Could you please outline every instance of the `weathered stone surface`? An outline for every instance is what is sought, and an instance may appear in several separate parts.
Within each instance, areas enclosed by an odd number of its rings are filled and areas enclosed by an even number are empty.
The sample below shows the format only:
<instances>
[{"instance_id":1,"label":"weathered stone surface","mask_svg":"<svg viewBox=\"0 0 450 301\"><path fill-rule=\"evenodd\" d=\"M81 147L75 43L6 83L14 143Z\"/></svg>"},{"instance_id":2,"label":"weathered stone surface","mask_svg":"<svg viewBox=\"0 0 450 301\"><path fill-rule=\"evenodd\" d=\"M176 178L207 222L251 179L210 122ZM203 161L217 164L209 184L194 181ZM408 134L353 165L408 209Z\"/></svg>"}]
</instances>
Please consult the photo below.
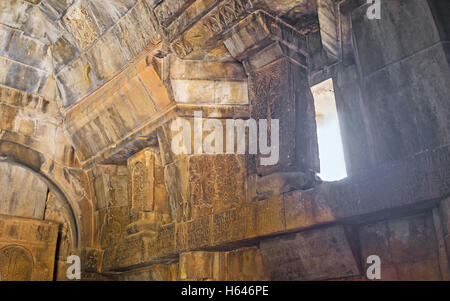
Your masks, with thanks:
<instances>
[{"instance_id":1,"label":"weathered stone surface","mask_svg":"<svg viewBox=\"0 0 450 301\"><path fill-rule=\"evenodd\" d=\"M164 181L164 169L161 160L159 150L151 149L145 149L128 160L128 167L131 178L131 207L135 212L146 211L153 211L162 214L169 214L168 203Z\"/></svg>"},{"instance_id":2,"label":"weathered stone surface","mask_svg":"<svg viewBox=\"0 0 450 301\"><path fill-rule=\"evenodd\" d=\"M367 5L351 7L345 22L342 26L345 30L346 48L344 54L357 65L337 71L338 79L343 85L339 90L337 99L338 111L342 118L344 126L343 134L347 141L346 152L347 161L356 168L356 172L381 163L399 159L427 150L448 144L448 135L446 125L448 105L442 101L449 94L446 80L449 76L448 59L448 52L445 45L445 26L436 10L436 4L431 2L415 1L391 1L382 7L381 14L385 16L382 21L373 22L366 17ZM449 8L442 5L441 9L444 13ZM420 21L413 21L421 14ZM350 39L354 35L354 44ZM358 53L358 61L354 59ZM348 78L347 73L354 79Z\"/></svg>"},{"instance_id":3,"label":"weathered stone surface","mask_svg":"<svg viewBox=\"0 0 450 301\"><path fill-rule=\"evenodd\" d=\"M343 227L341 226L335 226L300 233L262 241L260 246L263 262L270 271L271 280L319 280L346 277L359 275L358 259L354 257Z\"/></svg>"},{"instance_id":4,"label":"weathered stone surface","mask_svg":"<svg viewBox=\"0 0 450 301\"><path fill-rule=\"evenodd\" d=\"M49 281L53 280L53 275L58 228L56 224L32 219L25 219L1 215L0 218L0 248L0 270L3 281Z\"/></svg>"},{"instance_id":5,"label":"weathered stone surface","mask_svg":"<svg viewBox=\"0 0 450 301\"><path fill-rule=\"evenodd\" d=\"M201 155L197 156L193 156L189 158L189 189L190 193L189 198L191 201L191 212L193 218L210 213L223 211L241 205L245 200L245 162L241 156L227 155Z\"/></svg>"},{"instance_id":6,"label":"weathered stone surface","mask_svg":"<svg viewBox=\"0 0 450 301\"><path fill-rule=\"evenodd\" d=\"M269 280L269 276L262 262L260 250L255 246L250 248L243 248L228 252L192 252L180 254L179 271L179 280L185 281L188 280L196 280L231 281L258 281Z\"/></svg>"},{"instance_id":7,"label":"weathered stone surface","mask_svg":"<svg viewBox=\"0 0 450 301\"><path fill-rule=\"evenodd\" d=\"M59 224L58 225L58 240L57 245L56 260L62 261L66 261L67 257L75 253L76 248L74 242L76 240L73 236L74 234L71 230L71 219L69 218L70 212L64 207L63 203L57 195L53 192L49 191L46 204L44 220ZM55 275L58 275L59 271L55 271ZM65 273L62 278L66 278Z\"/></svg>"},{"instance_id":8,"label":"weathered stone surface","mask_svg":"<svg viewBox=\"0 0 450 301\"><path fill-rule=\"evenodd\" d=\"M180 280L214 280L214 265L215 253L209 252L193 252L191 253L184 253L180 255L180 267L179 276Z\"/></svg>"},{"instance_id":9,"label":"weathered stone surface","mask_svg":"<svg viewBox=\"0 0 450 301\"><path fill-rule=\"evenodd\" d=\"M339 116L339 120L343 145L347 173L350 175L355 174L369 168L374 164L373 152L369 150L369 138L367 134L367 125L365 119L366 112L362 111L364 107L362 104L362 88L358 83L358 72L356 64L352 64L339 71L333 83L335 90L336 104ZM358 110L362 110L360 114Z\"/></svg>"},{"instance_id":10,"label":"weathered stone surface","mask_svg":"<svg viewBox=\"0 0 450 301\"><path fill-rule=\"evenodd\" d=\"M255 206L249 205L237 208L213 215L212 220L213 224L212 229L212 238L214 245L218 245L229 242L237 241L257 236L255 210ZM188 233L189 236L192 233Z\"/></svg>"},{"instance_id":11,"label":"weathered stone surface","mask_svg":"<svg viewBox=\"0 0 450 301\"><path fill-rule=\"evenodd\" d=\"M218 4L217 1L209 0L196 1L179 17L179 21L174 23L168 28L167 33L169 41L173 41L172 46L173 51L179 56L183 58L200 59L209 59L210 58L217 59L230 58L223 44L222 37L225 30L244 17L249 12L253 10L252 0L228 0L211 10L213 6ZM174 41L181 31L208 12L208 14L198 22L193 25Z\"/></svg>"},{"instance_id":12,"label":"weathered stone surface","mask_svg":"<svg viewBox=\"0 0 450 301\"><path fill-rule=\"evenodd\" d=\"M91 165L110 158L114 155L120 156L121 146L133 147L140 140L143 145L150 146L156 142L150 138L158 126L167 120L167 116L172 110L170 94L164 86L158 74L152 65L147 65L147 60L151 60L151 56L140 60L138 64L123 72L121 76L115 79L87 99L81 104L68 111L66 117L66 127L68 132L77 148L80 159L85 165ZM143 140L138 137L149 137ZM97 107L93 111L92 107Z\"/></svg>"},{"instance_id":13,"label":"weathered stone surface","mask_svg":"<svg viewBox=\"0 0 450 301\"><path fill-rule=\"evenodd\" d=\"M292 172L288 173L277 173L257 178L256 182L256 192L259 199L267 199L273 196L277 196L293 190L306 190L315 186L318 181L316 180L315 175L311 173L307 174L299 172Z\"/></svg>"},{"instance_id":14,"label":"weathered stone surface","mask_svg":"<svg viewBox=\"0 0 450 301\"><path fill-rule=\"evenodd\" d=\"M225 46L236 59L243 61L249 76L249 95L251 110L251 117L257 120L266 119L269 125L272 119L278 119L280 123L280 132L279 136L280 156L278 163L271 166L264 166L258 165L258 172L264 175L278 171L307 170L319 171L317 140L314 113L314 107L306 73L308 44L305 36L301 34L287 24L276 19L265 13L259 11L252 14L232 28L225 36ZM269 136L271 133L271 126L269 126Z\"/></svg>"},{"instance_id":15,"label":"weathered stone surface","mask_svg":"<svg viewBox=\"0 0 450 301\"><path fill-rule=\"evenodd\" d=\"M444 241L445 245L448 251L450 244L450 200L448 199L444 199L440 204L439 208L440 210L440 219ZM450 256L447 251L447 255L448 259L446 260L450 260Z\"/></svg>"},{"instance_id":16,"label":"weathered stone surface","mask_svg":"<svg viewBox=\"0 0 450 301\"><path fill-rule=\"evenodd\" d=\"M47 199L48 187L43 181L31 172L22 167L12 165L5 163L0 163L0 185L3 187L1 192L0 201L0 214L7 215L27 217L28 218L43 219Z\"/></svg>"},{"instance_id":17,"label":"weathered stone surface","mask_svg":"<svg viewBox=\"0 0 450 301\"><path fill-rule=\"evenodd\" d=\"M443 280L442 275L440 270L437 249L437 239L434 230L432 216L429 214L406 218L396 219L364 226L360 230L359 235L361 243L363 266L365 265L365 258L371 255L376 255L380 257L382 265L381 274L381 279L386 281L399 280L407 280L412 281L420 279L437 280Z\"/></svg>"},{"instance_id":18,"label":"weathered stone surface","mask_svg":"<svg viewBox=\"0 0 450 301\"><path fill-rule=\"evenodd\" d=\"M414 212L415 208L430 208L433 204L425 200L440 198L448 193L448 187L435 187L431 192L427 187L418 185L424 179L429 183L437 181L424 174L410 179L410 183L400 183L397 179L404 179L412 174L410 169L425 163L435 162L434 168L442 168L446 170L445 160L439 159L438 153L432 154L423 154L407 162L400 162L396 165L387 165L375 170L364 178L360 177L354 177L342 182L321 184L317 188L306 191L294 191L268 200L256 201L232 209L209 215L195 218L190 222L170 224L162 227L158 233L148 237L149 249L135 249L134 253L128 253L127 261L119 261L121 266L133 265L145 262L155 262L182 252L204 250L213 247L219 247L239 245L248 241L281 234L287 231L317 231L313 228L338 221L345 221L351 219L355 222L361 223L365 220L377 218L389 210L396 212L407 205L411 206L410 212ZM379 173L388 174L393 178L386 178L382 188L372 187L375 183L380 182ZM354 249L357 244L354 236L349 236L348 244ZM408 194L410 187L418 186L414 193L415 198ZM396 189L400 186L406 185L406 190L400 191ZM336 275L330 278L348 278L344 275ZM383 201L390 195L390 202ZM141 237L141 244L147 244ZM434 175L441 173L435 169ZM435 231L427 226L427 231ZM367 218L368 213L374 216ZM442 156L447 151L443 150Z\"/></svg>"},{"instance_id":19,"label":"weathered stone surface","mask_svg":"<svg viewBox=\"0 0 450 301\"><path fill-rule=\"evenodd\" d=\"M276 165L266 166L258 165L258 172L265 175L272 172L299 170L305 171L310 170L318 171L319 167L316 130L311 92L305 84L306 78L303 69L286 58L272 63L251 73L250 77L249 94L251 105L251 117L257 120L266 119L269 125L272 119L278 119L279 123L280 149L279 160ZM297 82L295 88L290 86L293 81ZM271 132L269 127L268 136L270 138ZM259 155L260 160L263 155Z\"/></svg>"},{"instance_id":20,"label":"weathered stone surface","mask_svg":"<svg viewBox=\"0 0 450 301\"><path fill-rule=\"evenodd\" d=\"M122 0L104 1L82 0L0 0L0 213L9 215L0 219L0 232L0 270L9 279L65 279L66 257L72 254L82 257L82 280L365 280L366 256L376 253L382 257L382 280L449 280L449 200L450 195L448 105L449 57L449 4L444 1L403 0L382 2L381 20L368 20L365 0L182 0ZM278 164L264 167L257 161L263 156L197 152L187 155L174 153L171 143L176 133L170 131L171 120L182 117L192 125L197 112L202 111L202 124L217 118L222 126L229 119L280 119L280 153ZM319 171L314 109L310 86L333 78L349 178L339 182L321 183L313 175ZM34 275L35 266L43 273Z\"/></svg>"},{"instance_id":21,"label":"weathered stone surface","mask_svg":"<svg viewBox=\"0 0 450 301\"><path fill-rule=\"evenodd\" d=\"M56 63L57 77L61 101L66 106L72 105L99 87L116 74L147 47L160 41L160 37L156 28L157 24L145 1L141 0L120 0L106 3L88 0L78 1L42 1L36 6L23 1L8 1L2 3L2 12L0 16L2 28L9 28L15 32L10 39L4 39L8 44L0 54L0 62L3 55L12 60L7 67L22 73L27 77L15 77L12 73L8 74L2 83L23 91L42 94L42 89L53 70L52 61L54 56ZM28 49L25 54L23 49Z\"/></svg>"},{"instance_id":22,"label":"weathered stone surface","mask_svg":"<svg viewBox=\"0 0 450 301\"><path fill-rule=\"evenodd\" d=\"M123 281L176 281L178 277L178 264L173 264L167 265L157 264L147 268L122 274L118 278L118 280Z\"/></svg>"},{"instance_id":23,"label":"weathered stone surface","mask_svg":"<svg viewBox=\"0 0 450 301\"><path fill-rule=\"evenodd\" d=\"M306 67L307 46L306 37L301 34L288 24L276 19L270 15L262 11L258 11L250 15L226 33L224 42L227 48L233 56L239 60L247 59L271 44L275 42L275 44L279 43L281 48L287 51L300 64ZM271 62L267 60L266 64Z\"/></svg>"},{"instance_id":24,"label":"weathered stone surface","mask_svg":"<svg viewBox=\"0 0 450 301\"><path fill-rule=\"evenodd\" d=\"M246 190L247 162L244 155L209 154L197 155L181 155L175 156L169 149L167 154L173 162L165 166L165 180L168 191L169 201L172 219L178 221L186 221L213 213L237 207L246 201ZM171 142L167 143L166 148L171 148Z\"/></svg>"}]
</instances>

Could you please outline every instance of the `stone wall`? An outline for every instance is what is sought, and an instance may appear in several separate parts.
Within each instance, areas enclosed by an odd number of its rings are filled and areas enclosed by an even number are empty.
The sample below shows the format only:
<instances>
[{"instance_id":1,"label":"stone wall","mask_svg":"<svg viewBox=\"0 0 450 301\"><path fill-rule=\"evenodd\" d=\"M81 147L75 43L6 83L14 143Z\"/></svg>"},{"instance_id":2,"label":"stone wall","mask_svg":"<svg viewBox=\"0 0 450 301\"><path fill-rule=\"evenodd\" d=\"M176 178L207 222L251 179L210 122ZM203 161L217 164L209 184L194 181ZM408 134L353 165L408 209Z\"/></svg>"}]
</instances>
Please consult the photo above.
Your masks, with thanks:
<instances>
[{"instance_id":1,"label":"stone wall","mask_svg":"<svg viewBox=\"0 0 450 301\"><path fill-rule=\"evenodd\" d=\"M0 270L8 279L65 280L66 258L70 255L81 256L83 280L367 280L368 256L380 256L382 280L449 280L450 190L448 104L450 74L448 52L449 6L437 0L403 0L382 2L382 20L367 20L365 0L270 1L266 0L119 0L110 2L82 0L71 3L50 0L24 1L7 0L0 4L0 75L0 215L0 256ZM280 160L270 167L262 164L263 155L228 153L224 151L180 153L171 148L177 134L171 128L172 120L183 119L194 129L200 125L224 126L227 120L280 120ZM314 102L309 86L333 77L349 178L336 182L322 182L316 175L320 170ZM17 271L4 270L7 262L20 261ZM212 127L203 133L204 138L213 132Z\"/></svg>"}]
</instances>

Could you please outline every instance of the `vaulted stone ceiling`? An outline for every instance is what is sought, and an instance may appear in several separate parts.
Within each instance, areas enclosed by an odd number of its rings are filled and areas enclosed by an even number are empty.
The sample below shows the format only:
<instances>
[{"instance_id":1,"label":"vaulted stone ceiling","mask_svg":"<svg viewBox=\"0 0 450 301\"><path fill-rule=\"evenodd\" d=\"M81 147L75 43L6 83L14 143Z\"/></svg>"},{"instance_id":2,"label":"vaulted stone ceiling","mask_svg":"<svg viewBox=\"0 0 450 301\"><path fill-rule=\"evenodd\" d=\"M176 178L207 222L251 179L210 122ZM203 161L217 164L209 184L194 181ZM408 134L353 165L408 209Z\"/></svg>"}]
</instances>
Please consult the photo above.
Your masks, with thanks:
<instances>
[{"instance_id":1,"label":"vaulted stone ceiling","mask_svg":"<svg viewBox=\"0 0 450 301\"><path fill-rule=\"evenodd\" d=\"M1 0L0 5L0 85L43 96L51 100L57 101L60 107L67 108L96 90L111 79L131 61L145 50L162 41L169 43L176 52L178 38L204 15L226 1L214 0L107 0ZM248 7L243 4L247 1L239 1L245 10L263 9L299 28L317 24L317 0L254 0ZM194 51L188 58L195 59L231 59L222 43L208 41L204 47L206 51ZM194 31L190 35L197 34L201 39L201 34Z\"/></svg>"},{"instance_id":2,"label":"vaulted stone ceiling","mask_svg":"<svg viewBox=\"0 0 450 301\"><path fill-rule=\"evenodd\" d=\"M90 93L112 77L147 46L159 40L149 9L143 1L131 0L112 0L108 1L88 0L84 1L66 0L8 0L0 2L0 83L20 90L45 96L51 99L60 99L65 108Z\"/></svg>"}]
</instances>

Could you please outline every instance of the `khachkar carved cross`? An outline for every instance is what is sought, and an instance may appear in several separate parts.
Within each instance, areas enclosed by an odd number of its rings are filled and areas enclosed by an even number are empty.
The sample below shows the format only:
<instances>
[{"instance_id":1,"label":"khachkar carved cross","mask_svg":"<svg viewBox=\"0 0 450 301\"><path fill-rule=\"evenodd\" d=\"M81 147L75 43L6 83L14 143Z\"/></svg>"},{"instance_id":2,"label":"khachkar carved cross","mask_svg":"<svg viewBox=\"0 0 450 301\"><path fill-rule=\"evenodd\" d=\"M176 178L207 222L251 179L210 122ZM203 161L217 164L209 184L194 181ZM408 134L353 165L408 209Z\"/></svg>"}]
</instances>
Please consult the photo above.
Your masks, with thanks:
<instances>
[{"instance_id":1,"label":"khachkar carved cross","mask_svg":"<svg viewBox=\"0 0 450 301\"><path fill-rule=\"evenodd\" d=\"M267 107L266 112L267 116L256 116L258 117L267 118L268 130L270 133L271 129L271 124L273 107L280 97L280 77L270 74L267 76L265 78L257 82L256 96L258 100L265 101ZM259 115L256 111L254 115Z\"/></svg>"},{"instance_id":2,"label":"khachkar carved cross","mask_svg":"<svg viewBox=\"0 0 450 301\"><path fill-rule=\"evenodd\" d=\"M30 281L33 267L33 261L32 256L30 251L24 247L19 246L15 245L11 245L0 249L0 273L2 274L3 280L14 281Z\"/></svg>"}]
</instances>

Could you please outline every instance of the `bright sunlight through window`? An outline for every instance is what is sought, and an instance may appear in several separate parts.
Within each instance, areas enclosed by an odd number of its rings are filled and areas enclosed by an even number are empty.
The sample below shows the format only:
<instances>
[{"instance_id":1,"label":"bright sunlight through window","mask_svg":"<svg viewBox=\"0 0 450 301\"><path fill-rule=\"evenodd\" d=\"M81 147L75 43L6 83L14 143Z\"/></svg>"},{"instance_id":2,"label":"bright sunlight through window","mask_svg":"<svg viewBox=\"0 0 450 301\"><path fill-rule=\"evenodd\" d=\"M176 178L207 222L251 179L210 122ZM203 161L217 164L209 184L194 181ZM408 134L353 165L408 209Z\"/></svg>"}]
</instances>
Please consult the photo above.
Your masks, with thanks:
<instances>
[{"instance_id":1,"label":"bright sunlight through window","mask_svg":"<svg viewBox=\"0 0 450 301\"><path fill-rule=\"evenodd\" d=\"M311 90L313 94L315 103L317 128L318 133L319 154L321 169L319 176L326 181L337 181L347 177L340 130L336 106L334 90L332 79L329 79L312 87Z\"/></svg>"}]
</instances>

